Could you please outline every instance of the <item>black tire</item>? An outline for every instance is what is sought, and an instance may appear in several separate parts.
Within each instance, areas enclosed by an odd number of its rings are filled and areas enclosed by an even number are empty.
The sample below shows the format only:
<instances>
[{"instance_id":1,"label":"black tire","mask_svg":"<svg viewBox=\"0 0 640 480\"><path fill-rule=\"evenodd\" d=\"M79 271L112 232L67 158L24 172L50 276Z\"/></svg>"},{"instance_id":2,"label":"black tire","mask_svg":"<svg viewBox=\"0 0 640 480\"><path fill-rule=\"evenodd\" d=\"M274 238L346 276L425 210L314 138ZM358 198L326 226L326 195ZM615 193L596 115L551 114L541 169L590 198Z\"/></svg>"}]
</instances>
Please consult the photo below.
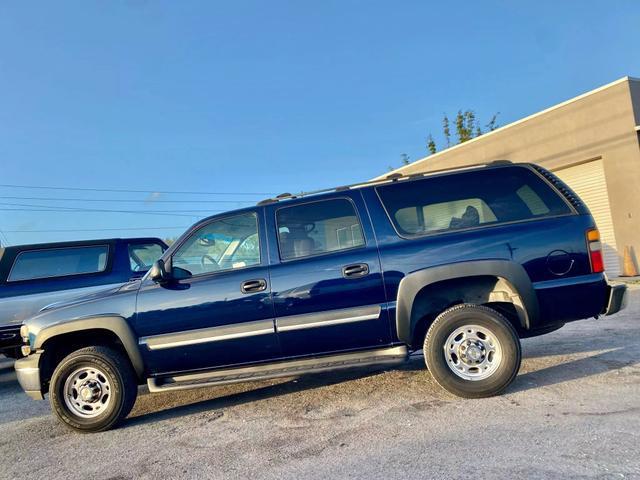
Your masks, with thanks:
<instances>
[{"instance_id":1,"label":"black tire","mask_svg":"<svg viewBox=\"0 0 640 480\"><path fill-rule=\"evenodd\" d=\"M461 304L450 308L440 314L431 325L425 337L423 352L428 369L437 383L447 391L463 398L481 398L493 396L500 393L510 385L517 375L521 362L521 347L517 332L508 320L498 312L485 306L468 304ZM486 378L472 380L463 378L454 372L448 363L454 361L445 353L445 346L450 335L458 329L470 325L476 325L490 332L500 344L501 350L501 359L494 371Z\"/></svg>"},{"instance_id":2,"label":"black tire","mask_svg":"<svg viewBox=\"0 0 640 480\"><path fill-rule=\"evenodd\" d=\"M57 366L52 376L49 389L51 406L55 415L68 427L79 432L98 432L110 429L127 416L133 407L137 396L137 380L132 367L127 357L119 351L111 348L100 346L90 346L73 352L63 359ZM106 378L109 384L109 402L103 411L90 418L83 417L76 413L65 403L65 381L80 368L97 368Z\"/></svg>"}]
</instances>

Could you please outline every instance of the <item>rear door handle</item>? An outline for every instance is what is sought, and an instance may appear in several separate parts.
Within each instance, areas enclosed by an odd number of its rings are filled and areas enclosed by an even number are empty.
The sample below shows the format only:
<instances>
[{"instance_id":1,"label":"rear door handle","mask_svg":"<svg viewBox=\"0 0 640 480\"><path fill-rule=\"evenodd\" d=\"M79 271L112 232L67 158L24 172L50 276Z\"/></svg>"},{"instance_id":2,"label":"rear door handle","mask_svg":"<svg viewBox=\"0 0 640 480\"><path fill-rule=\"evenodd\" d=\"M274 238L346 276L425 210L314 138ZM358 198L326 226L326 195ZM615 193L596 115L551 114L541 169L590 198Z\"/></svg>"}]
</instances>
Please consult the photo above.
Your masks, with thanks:
<instances>
[{"instance_id":1,"label":"rear door handle","mask_svg":"<svg viewBox=\"0 0 640 480\"><path fill-rule=\"evenodd\" d=\"M266 290L267 286L267 283L265 279L255 279L246 281L241 284L241 292L246 294L258 292Z\"/></svg>"},{"instance_id":2,"label":"rear door handle","mask_svg":"<svg viewBox=\"0 0 640 480\"><path fill-rule=\"evenodd\" d=\"M368 264L364 263L348 265L342 268L342 273L343 277L348 279L359 278L363 277L369 274L369 268Z\"/></svg>"}]
</instances>

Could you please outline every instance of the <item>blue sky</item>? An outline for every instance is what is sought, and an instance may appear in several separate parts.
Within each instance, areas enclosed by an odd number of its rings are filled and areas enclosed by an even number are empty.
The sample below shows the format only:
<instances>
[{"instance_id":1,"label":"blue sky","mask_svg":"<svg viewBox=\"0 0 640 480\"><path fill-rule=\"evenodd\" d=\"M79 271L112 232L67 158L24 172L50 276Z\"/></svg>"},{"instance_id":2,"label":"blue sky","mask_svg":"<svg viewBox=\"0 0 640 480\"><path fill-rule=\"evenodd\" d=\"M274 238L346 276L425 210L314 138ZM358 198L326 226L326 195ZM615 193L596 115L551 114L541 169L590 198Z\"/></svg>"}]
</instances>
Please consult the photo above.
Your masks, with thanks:
<instances>
[{"instance_id":1,"label":"blue sky","mask_svg":"<svg viewBox=\"0 0 640 480\"><path fill-rule=\"evenodd\" d=\"M215 195L29 189L0 186L0 240L14 244L84 238L145 235L176 236L196 219L217 211L245 205L270 193L315 189L371 178L400 163L402 152L415 160L425 155L425 139L431 131L440 143L441 114L471 107L483 121L497 111L503 125L626 75L640 76L640 2L635 0L599 1L463 2L295 1L181 2L132 0L117 2L0 2L0 185L219 193ZM78 210L150 211L154 214Z\"/></svg>"}]
</instances>

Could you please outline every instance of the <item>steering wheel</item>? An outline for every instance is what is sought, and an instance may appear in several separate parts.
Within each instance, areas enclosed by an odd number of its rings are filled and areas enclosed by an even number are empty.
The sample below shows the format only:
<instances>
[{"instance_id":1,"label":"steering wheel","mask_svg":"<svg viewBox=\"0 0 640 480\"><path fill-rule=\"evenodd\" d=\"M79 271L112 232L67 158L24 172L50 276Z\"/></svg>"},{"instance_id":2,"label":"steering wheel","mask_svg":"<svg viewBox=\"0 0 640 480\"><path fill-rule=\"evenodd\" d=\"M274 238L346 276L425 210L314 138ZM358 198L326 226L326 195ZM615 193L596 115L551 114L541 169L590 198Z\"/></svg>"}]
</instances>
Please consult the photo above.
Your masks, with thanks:
<instances>
[{"instance_id":1,"label":"steering wheel","mask_svg":"<svg viewBox=\"0 0 640 480\"><path fill-rule=\"evenodd\" d=\"M204 270L208 270L206 259L207 260L211 263L209 264L214 267L213 270L219 270L220 268L218 264L215 260L214 258L207 254L203 254L201 258L201 265Z\"/></svg>"}]
</instances>

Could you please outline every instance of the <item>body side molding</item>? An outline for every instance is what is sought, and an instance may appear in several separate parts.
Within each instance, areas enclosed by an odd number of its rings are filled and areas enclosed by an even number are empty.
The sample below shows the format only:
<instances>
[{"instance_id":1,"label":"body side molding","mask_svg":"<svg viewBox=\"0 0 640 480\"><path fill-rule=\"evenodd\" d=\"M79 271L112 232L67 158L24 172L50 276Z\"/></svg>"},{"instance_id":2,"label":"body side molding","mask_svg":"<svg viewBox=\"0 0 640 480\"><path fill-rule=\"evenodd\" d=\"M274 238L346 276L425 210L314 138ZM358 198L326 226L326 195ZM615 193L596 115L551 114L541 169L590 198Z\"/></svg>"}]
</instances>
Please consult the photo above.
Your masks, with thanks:
<instances>
[{"instance_id":1,"label":"body side molding","mask_svg":"<svg viewBox=\"0 0 640 480\"><path fill-rule=\"evenodd\" d=\"M141 337L138 342L140 346L144 346L150 350L159 350L182 346L241 338L252 336L270 334L295 330L322 327L378 319L382 310L379 304L370 306L358 307L334 310L282 317L275 320L271 319L175 332Z\"/></svg>"},{"instance_id":2,"label":"body side molding","mask_svg":"<svg viewBox=\"0 0 640 480\"><path fill-rule=\"evenodd\" d=\"M249 322L176 332L143 337L139 339L139 344L145 346L150 350L159 350L168 348L234 339L258 335L273 334L275 333L274 323L272 319L268 319Z\"/></svg>"},{"instance_id":3,"label":"body side molding","mask_svg":"<svg viewBox=\"0 0 640 480\"><path fill-rule=\"evenodd\" d=\"M382 310L380 304L366 306L347 308L281 317L276 319L276 328L278 332L329 326L341 324L358 322L378 319Z\"/></svg>"}]
</instances>

